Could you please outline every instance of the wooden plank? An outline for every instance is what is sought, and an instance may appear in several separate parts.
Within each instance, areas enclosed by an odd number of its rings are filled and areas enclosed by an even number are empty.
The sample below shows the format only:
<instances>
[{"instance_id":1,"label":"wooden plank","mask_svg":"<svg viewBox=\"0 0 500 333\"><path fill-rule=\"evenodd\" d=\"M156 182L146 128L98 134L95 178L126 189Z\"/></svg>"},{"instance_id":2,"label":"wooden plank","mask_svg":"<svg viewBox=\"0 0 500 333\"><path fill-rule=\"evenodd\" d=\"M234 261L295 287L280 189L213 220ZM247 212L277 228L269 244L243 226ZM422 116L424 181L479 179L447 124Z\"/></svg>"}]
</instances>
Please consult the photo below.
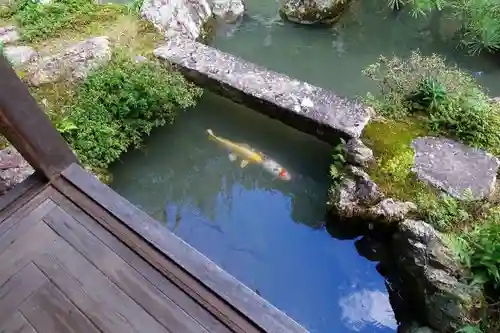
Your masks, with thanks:
<instances>
[{"instance_id":1,"label":"wooden plank","mask_svg":"<svg viewBox=\"0 0 500 333\"><path fill-rule=\"evenodd\" d=\"M39 173L35 172L26 178L26 179L9 190L4 194L0 196L0 211L2 216L8 215L7 208L10 206L14 206L14 209L21 206L27 202L35 195L41 191L44 187L46 183L46 179ZM14 201L17 204L13 205ZM19 200L22 198L24 200Z\"/></svg>"},{"instance_id":2,"label":"wooden plank","mask_svg":"<svg viewBox=\"0 0 500 333\"><path fill-rule=\"evenodd\" d=\"M208 331L185 312L176 304L103 243L75 220L67 213L59 208L55 208L43 219L57 234L63 238L113 282L134 300L166 328L173 332L194 333L208 333Z\"/></svg>"},{"instance_id":3,"label":"wooden plank","mask_svg":"<svg viewBox=\"0 0 500 333\"><path fill-rule=\"evenodd\" d=\"M78 163L77 159L70 148L52 124L50 120L31 95L27 87L20 79L4 57L0 55L0 126L1 132L16 148L35 170L39 170L50 180L72 163Z\"/></svg>"},{"instance_id":4,"label":"wooden plank","mask_svg":"<svg viewBox=\"0 0 500 333\"><path fill-rule=\"evenodd\" d=\"M169 332L150 315L97 269L64 240L55 234L50 227L42 223L56 238L54 248L36 257L33 261L39 268L86 316L96 326L103 332L112 333L135 333L139 332L158 333L164 333Z\"/></svg>"},{"instance_id":5,"label":"wooden plank","mask_svg":"<svg viewBox=\"0 0 500 333\"><path fill-rule=\"evenodd\" d=\"M22 268L30 262L41 253L49 250L58 237L58 236L50 232L50 228L43 223L38 223L23 235L18 238L5 250L0 253L0 286L4 284L7 281Z\"/></svg>"},{"instance_id":6,"label":"wooden plank","mask_svg":"<svg viewBox=\"0 0 500 333\"><path fill-rule=\"evenodd\" d=\"M31 228L37 224L48 212L56 207L53 201L46 199L42 203L27 215L20 219L11 219L7 222L0 225L0 253L4 251L7 247L12 245L19 237L25 233Z\"/></svg>"},{"instance_id":7,"label":"wooden plank","mask_svg":"<svg viewBox=\"0 0 500 333\"><path fill-rule=\"evenodd\" d=\"M35 330L22 314L18 310L2 325L0 327L0 332L5 333L37 333Z\"/></svg>"},{"instance_id":8,"label":"wooden plank","mask_svg":"<svg viewBox=\"0 0 500 333\"><path fill-rule=\"evenodd\" d=\"M0 229L0 234L4 232L14 223L20 219L24 216L28 214L48 197L47 187L44 187L41 191L37 193L30 199L22 205L17 207L13 210L7 209L8 212L0 212L0 227L3 229Z\"/></svg>"},{"instance_id":9,"label":"wooden plank","mask_svg":"<svg viewBox=\"0 0 500 333\"><path fill-rule=\"evenodd\" d=\"M162 253L158 251L141 236L133 232L125 225L112 216L100 206L90 199L77 188L62 179L56 179L52 184L56 187L75 203L76 203L111 233L117 237L150 264L163 274L179 288L186 293L200 304L225 325L235 332L262 332L262 330L255 326L249 321L236 309L231 306L211 290Z\"/></svg>"},{"instance_id":10,"label":"wooden plank","mask_svg":"<svg viewBox=\"0 0 500 333\"><path fill-rule=\"evenodd\" d=\"M81 311L77 308L50 282L40 288L25 301L20 308L21 312L34 327L38 333L99 333L99 331Z\"/></svg>"},{"instance_id":11,"label":"wooden plank","mask_svg":"<svg viewBox=\"0 0 500 333\"><path fill-rule=\"evenodd\" d=\"M25 267L16 274L1 287L0 288L0 323L5 322L13 313L17 311L19 306L33 293L40 288L43 284L49 282L46 278L32 263L28 263Z\"/></svg>"},{"instance_id":12,"label":"wooden plank","mask_svg":"<svg viewBox=\"0 0 500 333\"><path fill-rule=\"evenodd\" d=\"M210 332L219 333L227 333L231 332L227 327L204 308L175 285L168 279L119 240L105 229L92 218L71 202L59 192L51 193L51 199L66 211L91 233L98 238L130 265L140 273L157 288L171 299ZM93 202L90 203L95 206Z\"/></svg>"},{"instance_id":13,"label":"wooden plank","mask_svg":"<svg viewBox=\"0 0 500 333\"><path fill-rule=\"evenodd\" d=\"M62 176L125 224L174 261L250 319L266 332L298 332L303 333L308 331L303 327L244 285L196 250L169 231L163 226L87 172L77 164L73 164L62 172Z\"/></svg>"}]
</instances>

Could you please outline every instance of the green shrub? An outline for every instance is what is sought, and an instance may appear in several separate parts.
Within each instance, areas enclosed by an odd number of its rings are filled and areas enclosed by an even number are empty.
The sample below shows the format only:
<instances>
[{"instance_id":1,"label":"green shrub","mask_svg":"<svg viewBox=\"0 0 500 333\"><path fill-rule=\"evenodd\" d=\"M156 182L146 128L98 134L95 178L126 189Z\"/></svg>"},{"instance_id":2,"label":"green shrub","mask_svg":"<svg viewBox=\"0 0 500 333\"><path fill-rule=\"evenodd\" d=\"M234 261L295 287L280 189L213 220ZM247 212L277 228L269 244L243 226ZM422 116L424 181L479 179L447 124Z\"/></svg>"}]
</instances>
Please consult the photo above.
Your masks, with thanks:
<instances>
[{"instance_id":1,"label":"green shrub","mask_svg":"<svg viewBox=\"0 0 500 333\"><path fill-rule=\"evenodd\" d=\"M47 4L43 4L36 0L20 0L12 10L11 14L19 26L21 31L22 38L27 41L34 41L60 35L66 29L78 30L83 28L93 22L110 19L126 12L126 7L118 5L102 5L93 0L53 0Z\"/></svg>"},{"instance_id":2,"label":"green shrub","mask_svg":"<svg viewBox=\"0 0 500 333\"><path fill-rule=\"evenodd\" d=\"M372 105L379 114L394 119L401 119L411 116L420 116L424 118L432 134L450 136L478 148L486 149L496 154L500 153L500 109L498 104L492 102L472 77L455 66L447 66L442 58L436 55L428 56L422 56L417 52L413 52L411 56L407 59L380 57L378 62L370 66L363 71L365 75L377 82L380 91L377 96L369 94L366 100Z\"/></svg>"},{"instance_id":3,"label":"green shrub","mask_svg":"<svg viewBox=\"0 0 500 333\"><path fill-rule=\"evenodd\" d=\"M93 72L76 90L74 102L66 108L66 112L60 115L55 121L58 128L70 143L83 163L93 168L105 168L130 147L138 147L141 143L144 136L149 135L152 129L167 123L172 123L177 110L194 106L202 91L185 80L181 74L170 70L158 62L148 61L138 63L125 56L115 54L113 59L106 67Z\"/></svg>"}]
</instances>

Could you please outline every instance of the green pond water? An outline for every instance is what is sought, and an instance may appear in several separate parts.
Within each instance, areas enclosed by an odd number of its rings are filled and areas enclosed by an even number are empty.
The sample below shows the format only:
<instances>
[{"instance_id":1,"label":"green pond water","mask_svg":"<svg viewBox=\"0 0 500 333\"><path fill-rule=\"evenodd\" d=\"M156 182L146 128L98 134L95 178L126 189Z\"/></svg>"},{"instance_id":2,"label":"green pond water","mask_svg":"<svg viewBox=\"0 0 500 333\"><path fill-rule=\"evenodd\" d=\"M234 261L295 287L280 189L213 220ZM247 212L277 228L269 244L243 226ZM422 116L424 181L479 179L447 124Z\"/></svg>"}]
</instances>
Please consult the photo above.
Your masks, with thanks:
<instances>
[{"instance_id":1,"label":"green pond water","mask_svg":"<svg viewBox=\"0 0 500 333\"><path fill-rule=\"evenodd\" d=\"M328 145L247 108L207 92L198 106L179 115L173 125L158 129L147 139L143 149L128 152L111 168L114 176L113 188L162 223L169 229L312 332L322 333L345 332L377 333L396 332L397 324L389 303L384 279L375 271L376 264L363 256L366 250L362 240L341 240L333 237L325 227L325 212L329 181L328 172L331 150ZM500 95L500 67L487 57L470 57L464 52L455 48L456 42L441 39L446 33L446 24L437 31L435 22L416 21L404 14L395 15L388 11L384 2L368 1L359 2L338 28L314 28L281 22L277 15L278 3L273 1L247 0L247 15L236 29L221 29L213 42L214 46L269 68L352 97L365 94L374 88L371 82L361 75L361 69L375 61L379 55L405 55L418 48L424 53L438 52L472 72L481 72L477 79L490 89L492 95ZM275 179L258 165L250 165L245 168L229 160L227 152L208 138L206 129L212 129L216 134L237 142L245 143L278 161L288 170L293 178L287 182Z\"/></svg>"}]
</instances>

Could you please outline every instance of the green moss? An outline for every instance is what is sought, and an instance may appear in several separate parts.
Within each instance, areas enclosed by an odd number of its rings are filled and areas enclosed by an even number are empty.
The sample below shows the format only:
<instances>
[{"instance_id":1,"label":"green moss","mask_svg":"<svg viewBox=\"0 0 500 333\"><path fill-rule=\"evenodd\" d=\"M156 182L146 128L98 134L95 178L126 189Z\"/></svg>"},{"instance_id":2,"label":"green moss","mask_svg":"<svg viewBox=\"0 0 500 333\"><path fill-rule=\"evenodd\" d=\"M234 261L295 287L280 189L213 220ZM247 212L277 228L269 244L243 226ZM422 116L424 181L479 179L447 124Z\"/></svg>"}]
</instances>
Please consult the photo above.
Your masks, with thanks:
<instances>
[{"instance_id":1,"label":"green moss","mask_svg":"<svg viewBox=\"0 0 500 333\"><path fill-rule=\"evenodd\" d=\"M409 118L399 121L385 119L381 121L373 121L364 129L363 140L373 151L377 162L370 168L369 172L372 178L381 188L384 193L388 196L402 200L416 201L416 197L423 196L435 198L435 191L429 186L418 180L410 170L413 160L414 152L410 145L412 140L420 136L428 135L427 125L422 121L415 118Z\"/></svg>"}]
</instances>

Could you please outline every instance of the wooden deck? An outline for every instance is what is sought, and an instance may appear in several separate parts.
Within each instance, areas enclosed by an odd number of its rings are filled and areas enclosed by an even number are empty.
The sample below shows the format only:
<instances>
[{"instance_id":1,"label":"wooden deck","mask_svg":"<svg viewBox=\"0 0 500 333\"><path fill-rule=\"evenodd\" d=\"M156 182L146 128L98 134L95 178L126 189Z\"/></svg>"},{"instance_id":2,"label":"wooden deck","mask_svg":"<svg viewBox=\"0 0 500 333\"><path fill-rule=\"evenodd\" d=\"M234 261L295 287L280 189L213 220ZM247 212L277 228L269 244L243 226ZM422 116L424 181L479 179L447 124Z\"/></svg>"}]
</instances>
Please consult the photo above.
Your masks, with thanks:
<instances>
[{"instance_id":1,"label":"wooden deck","mask_svg":"<svg viewBox=\"0 0 500 333\"><path fill-rule=\"evenodd\" d=\"M279 311L141 211L82 169L79 165L73 164L47 185L33 177L17 191L17 197L6 205L0 214L0 333L43 333L96 332L122 333L145 332L149 333L240 332L306 332L303 328Z\"/></svg>"}]
</instances>

